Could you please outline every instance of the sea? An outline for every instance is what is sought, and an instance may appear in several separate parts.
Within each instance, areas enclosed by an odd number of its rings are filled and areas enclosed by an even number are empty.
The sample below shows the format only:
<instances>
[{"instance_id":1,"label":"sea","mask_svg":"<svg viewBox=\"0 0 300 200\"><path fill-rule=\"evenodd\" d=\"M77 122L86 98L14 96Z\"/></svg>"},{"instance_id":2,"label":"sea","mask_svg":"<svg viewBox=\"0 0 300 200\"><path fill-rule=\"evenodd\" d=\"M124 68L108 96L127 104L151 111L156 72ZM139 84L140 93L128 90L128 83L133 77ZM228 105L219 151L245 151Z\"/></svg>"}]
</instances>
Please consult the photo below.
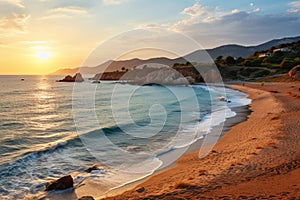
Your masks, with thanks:
<instances>
[{"instance_id":1,"label":"sea","mask_svg":"<svg viewBox=\"0 0 300 200\"><path fill-rule=\"evenodd\" d=\"M85 81L81 83L73 83L57 82L62 76L3 76L0 79L0 199L39 199L46 194L50 200L55 193L48 193L44 191L47 182L69 174L73 176L75 187L85 180L91 179L105 185L103 193L123 185L150 175L163 166L165 167L173 163L182 155L183 151L174 155L175 149L183 149L209 134L214 127L222 123L227 119L236 115L234 108L248 105L251 101L245 93L211 84L174 86L149 85L145 86L138 86L122 82L108 81L103 81L99 84L91 81L84 77ZM99 170L95 170L90 173L84 170L94 165L98 165ZM166 159L160 159L169 155L173 155Z\"/></svg>"}]
</instances>

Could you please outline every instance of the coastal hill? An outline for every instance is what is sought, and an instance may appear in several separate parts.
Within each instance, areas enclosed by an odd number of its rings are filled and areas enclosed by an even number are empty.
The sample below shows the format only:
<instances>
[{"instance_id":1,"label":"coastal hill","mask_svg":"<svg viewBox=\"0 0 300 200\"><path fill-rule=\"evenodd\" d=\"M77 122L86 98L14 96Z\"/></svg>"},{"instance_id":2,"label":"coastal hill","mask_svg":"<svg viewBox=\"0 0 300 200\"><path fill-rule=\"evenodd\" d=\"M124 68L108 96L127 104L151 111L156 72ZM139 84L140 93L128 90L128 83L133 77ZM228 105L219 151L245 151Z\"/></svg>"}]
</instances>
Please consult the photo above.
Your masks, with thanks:
<instances>
[{"instance_id":1,"label":"coastal hill","mask_svg":"<svg viewBox=\"0 0 300 200\"><path fill-rule=\"evenodd\" d=\"M254 54L255 52L262 51L281 44L290 43L295 42L300 40L300 36L297 37L291 37L279 39L272 40L262 44L255 46L245 46L237 45L233 44L225 45L211 49L203 50L198 50L187 55L183 58L179 58L171 59L162 57L160 58L152 58L147 60L135 59L116 61L110 60L103 63L97 66L91 67L86 66L75 68L67 68L61 69L51 74L56 75L61 75L74 74L78 72L85 74L94 74L101 73L105 69L106 72L111 72L119 70L123 67L130 70L137 66L143 65L149 63L157 63L165 65L172 66L177 63L195 62L208 63L212 61L208 59L207 52L214 61L218 56L228 57L226 56L241 57L245 57Z\"/></svg>"},{"instance_id":2,"label":"coastal hill","mask_svg":"<svg viewBox=\"0 0 300 200\"><path fill-rule=\"evenodd\" d=\"M83 74L96 74L105 70L105 72L114 72L121 69L122 67L126 67L126 69L133 69L134 67L146 64L153 63L157 63L159 64L171 66L176 63L186 63L186 60L182 58L171 59L162 57L160 58L154 58L146 60L144 60L136 58L128 60L115 61L111 60L110 60L99 65L94 67L90 67L72 68L61 69L51 74L54 75L59 75L74 74L78 72L79 72Z\"/></svg>"},{"instance_id":3,"label":"coastal hill","mask_svg":"<svg viewBox=\"0 0 300 200\"><path fill-rule=\"evenodd\" d=\"M274 46L277 46L281 44L296 42L300 40L300 36L296 36L298 37L291 37L279 39L275 39L265 43L255 46L249 46L247 47L239 45L226 45L218 47L213 49L207 50L210 55L213 59L215 59L219 56L224 56L222 57L230 56L237 57L235 58L241 57L245 57L250 55L258 51L262 51L270 48Z\"/></svg>"}]
</instances>

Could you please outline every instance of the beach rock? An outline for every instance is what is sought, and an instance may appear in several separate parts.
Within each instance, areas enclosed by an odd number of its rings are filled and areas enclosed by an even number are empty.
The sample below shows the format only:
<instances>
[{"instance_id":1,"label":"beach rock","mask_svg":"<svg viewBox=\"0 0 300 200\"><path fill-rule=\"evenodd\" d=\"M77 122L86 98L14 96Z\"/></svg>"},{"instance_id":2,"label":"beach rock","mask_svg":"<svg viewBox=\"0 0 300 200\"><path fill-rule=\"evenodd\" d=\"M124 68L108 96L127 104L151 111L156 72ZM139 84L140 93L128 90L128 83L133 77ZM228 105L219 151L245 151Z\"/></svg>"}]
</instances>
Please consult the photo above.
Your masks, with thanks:
<instances>
[{"instance_id":1,"label":"beach rock","mask_svg":"<svg viewBox=\"0 0 300 200\"><path fill-rule=\"evenodd\" d=\"M83 82L84 80L81 74L80 73L76 73L73 77L69 75L64 78L64 79L58 81L61 82Z\"/></svg>"},{"instance_id":2,"label":"beach rock","mask_svg":"<svg viewBox=\"0 0 300 200\"><path fill-rule=\"evenodd\" d=\"M141 187L137 189L136 192L141 193L145 191L145 188L143 187Z\"/></svg>"},{"instance_id":3,"label":"beach rock","mask_svg":"<svg viewBox=\"0 0 300 200\"><path fill-rule=\"evenodd\" d=\"M98 84L102 83L98 80L96 80L91 83L95 84Z\"/></svg>"},{"instance_id":4,"label":"beach rock","mask_svg":"<svg viewBox=\"0 0 300 200\"><path fill-rule=\"evenodd\" d=\"M79 200L96 200L91 196L84 196L78 199Z\"/></svg>"},{"instance_id":5,"label":"beach rock","mask_svg":"<svg viewBox=\"0 0 300 200\"><path fill-rule=\"evenodd\" d=\"M73 187L73 178L69 175L62 177L58 179L47 183L46 186L46 187L45 191L54 190L62 190Z\"/></svg>"},{"instance_id":6,"label":"beach rock","mask_svg":"<svg viewBox=\"0 0 300 200\"><path fill-rule=\"evenodd\" d=\"M86 172L90 173L94 170L102 170L95 165L91 167L90 167L84 171L86 171Z\"/></svg>"},{"instance_id":7,"label":"beach rock","mask_svg":"<svg viewBox=\"0 0 300 200\"><path fill-rule=\"evenodd\" d=\"M213 153L219 153L215 150L210 151Z\"/></svg>"},{"instance_id":8,"label":"beach rock","mask_svg":"<svg viewBox=\"0 0 300 200\"><path fill-rule=\"evenodd\" d=\"M288 72L288 76L294 79L296 79L300 78L300 65L298 65L293 68Z\"/></svg>"}]
</instances>

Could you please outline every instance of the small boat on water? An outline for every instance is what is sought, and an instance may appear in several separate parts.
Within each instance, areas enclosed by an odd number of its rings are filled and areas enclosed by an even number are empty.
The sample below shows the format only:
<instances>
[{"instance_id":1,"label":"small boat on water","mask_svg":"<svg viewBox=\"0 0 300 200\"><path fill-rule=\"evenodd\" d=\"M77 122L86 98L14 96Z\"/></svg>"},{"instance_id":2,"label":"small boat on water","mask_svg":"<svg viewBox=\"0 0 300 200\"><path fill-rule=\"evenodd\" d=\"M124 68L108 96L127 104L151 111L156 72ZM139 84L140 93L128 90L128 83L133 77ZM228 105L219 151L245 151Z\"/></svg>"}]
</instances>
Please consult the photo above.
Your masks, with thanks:
<instances>
[{"instance_id":1,"label":"small boat on water","mask_svg":"<svg viewBox=\"0 0 300 200\"><path fill-rule=\"evenodd\" d=\"M21 78L21 81L25 81L25 79L23 78Z\"/></svg>"},{"instance_id":2,"label":"small boat on water","mask_svg":"<svg viewBox=\"0 0 300 200\"><path fill-rule=\"evenodd\" d=\"M96 80L91 83L95 84L98 84L102 83L98 80Z\"/></svg>"}]
</instances>

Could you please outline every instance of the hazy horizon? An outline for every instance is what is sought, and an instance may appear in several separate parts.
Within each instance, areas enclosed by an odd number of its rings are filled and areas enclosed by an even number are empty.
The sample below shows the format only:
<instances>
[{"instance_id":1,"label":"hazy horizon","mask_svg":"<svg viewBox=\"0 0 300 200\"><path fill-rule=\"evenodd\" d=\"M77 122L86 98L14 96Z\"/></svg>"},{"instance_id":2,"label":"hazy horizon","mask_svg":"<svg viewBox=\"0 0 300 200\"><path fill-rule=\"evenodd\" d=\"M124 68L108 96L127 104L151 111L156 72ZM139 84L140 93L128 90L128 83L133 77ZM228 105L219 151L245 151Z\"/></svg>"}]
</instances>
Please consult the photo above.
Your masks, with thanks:
<instances>
[{"instance_id":1,"label":"hazy horizon","mask_svg":"<svg viewBox=\"0 0 300 200\"><path fill-rule=\"evenodd\" d=\"M57 74L51 74L59 70L64 69L74 69L82 67L95 67L98 65L100 65L106 62L113 61L121 61L135 59L145 60L153 58L159 58L157 57L153 57L145 58L137 56L132 58L116 60L112 59L109 59L105 61L98 63L100 64L89 66L90 65L82 66L74 66L57 68L56 70L45 74L25 74L27 73L21 74L1 74L0 72L0 75L6 76L4 75L11 76L17 75L24 76L29 76L33 75L40 76L52 76L50 75L56 76L60 76ZM252 46L256 46L273 40L278 39L288 38L295 37L300 37L300 34L299 36L295 35L296 36L288 36L280 38L272 38L268 40L261 43L253 44L246 45L242 44L233 43L223 44L213 47L204 50L206 50L211 49L226 45L239 45L247 47ZM163 57L171 59L176 58L178 57L164 56L160 56ZM192 53L191 51L190 53Z\"/></svg>"}]
</instances>

